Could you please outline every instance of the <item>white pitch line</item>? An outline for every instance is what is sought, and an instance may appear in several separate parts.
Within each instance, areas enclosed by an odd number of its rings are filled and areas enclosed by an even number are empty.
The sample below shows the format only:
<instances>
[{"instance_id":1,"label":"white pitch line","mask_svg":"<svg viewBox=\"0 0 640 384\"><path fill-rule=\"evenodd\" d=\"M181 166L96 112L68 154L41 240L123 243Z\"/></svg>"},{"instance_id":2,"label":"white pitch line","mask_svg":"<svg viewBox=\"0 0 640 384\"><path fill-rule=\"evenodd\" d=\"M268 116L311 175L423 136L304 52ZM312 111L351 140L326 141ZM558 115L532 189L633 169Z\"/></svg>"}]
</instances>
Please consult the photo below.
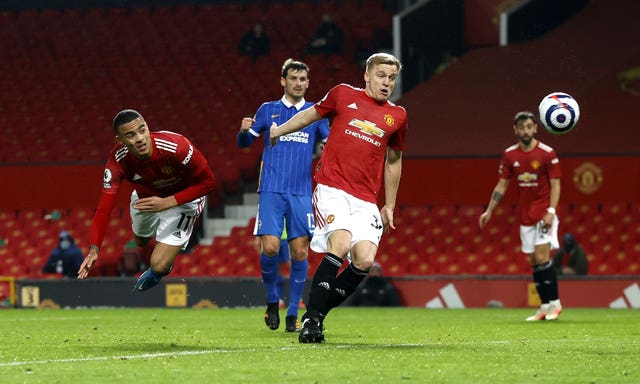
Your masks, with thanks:
<instances>
[{"instance_id":1,"label":"white pitch line","mask_svg":"<svg viewBox=\"0 0 640 384\"><path fill-rule=\"evenodd\" d=\"M162 352L164 353L150 353L138 355L112 356L107 356L80 358L54 359L29 361L4 362L0 362L0 367L13 366L35 365L53 363L64 363L87 362L97 361L120 360L127 360L151 358L158 358L172 356L185 356L202 355L222 353L236 353L257 352L257 349L239 349L235 350L227 349L216 349L212 350L192 351ZM425 345L419 344L386 344L381 347L422 347ZM279 349L283 351L305 349L304 345L299 347L284 347ZM364 346L350 345L335 345L336 348L358 348Z\"/></svg>"},{"instance_id":2,"label":"white pitch line","mask_svg":"<svg viewBox=\"0 0 640 384\"><path fill-rule=\"evenodd\" d=\"M0 367L5 366L18 366L36 364L59 363L68 363L92 361L123 360L141 359L150 358L155 358L171 356L178 356L201 355L221 353L234 353L255 352L255 349L234 350L222 349L216 350L190 351L165 352L163 353L150 353L138 355L114 356L91 357L83 358L52 359L48 360L25 361L9 362L4 362L0 363Z\"/></svg>"},{"instance_id":3,"label":"white pitch line","mask_svg":"<svg viewBox=\"0 0 640 384\"><path fill-rule=\"evenodd\" d=\"M0 319L0 322L11 322L36 321L41 322L58 321L77 320L77 317L42 317L38 318L6 318ZM82 320L100 320L104 317L97 316L92 317L83 317Z\"/></svg>"}]
</instances>

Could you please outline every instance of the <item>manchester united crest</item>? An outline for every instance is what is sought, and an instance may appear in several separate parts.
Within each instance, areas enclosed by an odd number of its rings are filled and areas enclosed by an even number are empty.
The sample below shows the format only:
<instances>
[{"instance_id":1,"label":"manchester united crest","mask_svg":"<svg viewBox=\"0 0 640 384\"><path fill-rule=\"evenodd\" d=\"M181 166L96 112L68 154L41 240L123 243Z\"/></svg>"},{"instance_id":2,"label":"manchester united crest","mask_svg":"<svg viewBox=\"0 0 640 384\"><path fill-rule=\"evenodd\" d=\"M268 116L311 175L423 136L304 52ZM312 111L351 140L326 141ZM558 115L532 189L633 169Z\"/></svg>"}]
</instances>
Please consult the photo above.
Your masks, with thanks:
<instances>
[{"instance_id":1,"label":"manchester united crest","mask_svg":"<svg viewBox=\"0 0 640 384\"><path fill-rule=\"evenodd\" d=\"M603 182L603 173L601 168L590 162L586 162L574 169L573 178L574 183L577 189L585 194L589 194L593 193L599 189Z\"/></svg>"},{"instance_id":2,"label":"manchester united crest","mask_svg":"<svg viewBox=\"0 0 640 384\"><path fill-rule=\"evenodd\" d=\"M395 122L395 121L392 115L389 114L385 114L384 119L385 123L389 126L393 126Z\"/></svg>"}]
</instances>

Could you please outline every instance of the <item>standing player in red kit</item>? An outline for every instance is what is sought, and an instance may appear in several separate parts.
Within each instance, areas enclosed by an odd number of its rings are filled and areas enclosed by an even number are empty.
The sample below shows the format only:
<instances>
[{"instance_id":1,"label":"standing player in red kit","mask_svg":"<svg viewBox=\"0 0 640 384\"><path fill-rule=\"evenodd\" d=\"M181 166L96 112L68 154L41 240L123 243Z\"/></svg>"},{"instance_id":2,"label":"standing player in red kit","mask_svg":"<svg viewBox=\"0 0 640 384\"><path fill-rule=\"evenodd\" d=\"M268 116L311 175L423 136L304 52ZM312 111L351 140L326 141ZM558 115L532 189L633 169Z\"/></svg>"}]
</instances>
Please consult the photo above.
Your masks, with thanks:
<instances>
[{"instance_id":1,"label":"standing player in red kit","mask_svg":"<svg viewBox=\"0 0 640 384\"><path fill-rule=\"evenodd\" d=\"M195 222L205 205L205 196L215 189L216 183L214 176L203 155L184 136L168 131L151 132L144 118L135 110L127 109L118 113L114 118L113 125L118 142L112 150L105 167L102 194L92 223L89 252L78 271L78 279L86 278L97 259L121 182L127 180L135 186L131 198L130 211L135 242L139 246L146 246L155 236L156 244L151 254L150 267L139 277L134 290L143 291L154 286L171 271L175 258L187 244Z\"/></svg>"},{"instance_id":2,"label":"standing player in red kit","mask_svg":"<svg viewBox=\"0 0 640 384\"><path fill-rule=\"evenodd\" d=\"M311 241L311 247L315 252L327 253L315 271L299 338L301 343L318 343L324 341L323 322L329 311L343 302L366 276L374 261L381 235L394 227L393 218L402 165L402 155L408 123L405 109L388 101L401 68L399 60L391 54L377 53L368 58L364 75L365 89L357 88L344 84L336 85L313 107L300 112L281 126L272 125L270 133L271 144L275 145L277 138L300 129L322 118L332 119L331 130L321 157L316 168L315 179L317 185L312 198L315 216L316 228ZM378 193L383 182L386 203L380 210L377 206ZM339 270L348 254L352 255L350 265L338 275Z\"/></svg>"},{"instance_id":3,"label":"standing player in red kit","mask_svg":"<svg viewBox=\"0 0 640 384\"><path fill-rule=\"evenodd\" d=\"M518 204L522 252L528 254L533 271L533 279L542 303L540 308L535 315L528 317L526 321L556 320L562 311L558 290L557 274L550 259L550 250L559 248L557 233L559 221L556 215L556 209L560 196L560 183L561 171L558 158L554 149L535 139L537 125L534 114L525 111L516 114L514 120L514 131L520 142L509 147L504 151L499 170L499 179L486 210L479 218L480 228L484 228L490 219L494 210L506 192L511 178L518 182L519 199Z\"/></svg>"}]
</instances>

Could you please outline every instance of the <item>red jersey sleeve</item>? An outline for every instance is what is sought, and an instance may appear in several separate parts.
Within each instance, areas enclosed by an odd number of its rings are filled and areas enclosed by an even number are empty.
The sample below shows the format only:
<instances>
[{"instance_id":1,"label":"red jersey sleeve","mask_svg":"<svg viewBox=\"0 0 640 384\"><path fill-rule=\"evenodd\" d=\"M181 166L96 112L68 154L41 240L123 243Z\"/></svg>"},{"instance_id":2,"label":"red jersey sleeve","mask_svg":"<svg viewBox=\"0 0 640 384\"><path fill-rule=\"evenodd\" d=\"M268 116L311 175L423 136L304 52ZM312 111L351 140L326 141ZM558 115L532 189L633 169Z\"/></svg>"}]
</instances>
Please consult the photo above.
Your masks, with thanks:
<instances>
[{"instance_id":1,"label":"red jersey sleeve","mask_svg":"<svg viewBox=\"0 0 640 384\"><path fill-rule=\"evenodd\" d=\"M215 190L217 184L214 176L208 164L206 159L201 152L194 147L188 140L188 144L186 152L180 155L182 158L181 163L187 167L191 176L192 182L190 186L179 192L175 193L174 197L179 205L193 200L199 197L207 195Z\"/></svg>"},{"instance_id":2,"label":"red jersey sleeve","mask_svg":"<svg viewBox=\"0 0 640 384\"><path fill-rule=\"evenodd\" d=\"M116 201L116 194L108 193L103 192L95 214L93 218L90 235L90 245L95 245L100 248L104 239L107 229L111 212L112 211Z\"/></svg>"},{"instance_id":3,"label":"red jersey sleeve","mask_svg":"<svg viewBox=\"0 0 640 384\"><path fill-rule=\"evenodd\" d=\"M560 178L562 175L560 164L558 157L555 151L556 150L554 150L549 153L548 162L549 160L548 167L548 171L550 180L551 179Z\"/></svg>"},{"instance_id":4,"label":"red jersey sleeve","mask_svg":"<svg viewBox=\"0 0 640 384\"><path fill-rule=\"evenodd\" d=\"M509 160L507 151L504 151L499 166L498 171L499 177L503 179L511 179L512 175L513 175L513 171L511 167L511 163Z\"/></svg>"},{"instance_id":5,"label":"red jersey sleeve","mask_svg":"<svg viewBox=\"0 0 640 384\"><path fill-rule=\"evenodd\" d=\"M115 205L118 190L123 177L123 170L115 160L117 152L114 150L110 156L105 168L103 179L103 188L96 212L93 218L90 233L90 245L94 245L101 247L103 241L106 233L111 213Z\"/></svg>"},{"instance_id":6,"label":"red jersey sleeve","mask_svg":"<svg viewBox=\"0 0 640 384\"><path fill-rule=\"evenodd\" d=\"M340 90L343 84L339 84L334 87L318 102L314 106L316 110L322 117L326 117L336 112L337 106L337 102L339 95Z\"/></svg>"},{"instance_id":7,"label":"red jersey sleeve","mask_svg":"<svg viewBox=\"0 0 640 384\"><path fill-rule=\"evenodd\" d=\"M403 113L397 114L403 119L400 121L400 125L399 129L389 138L388 146L395 150L400 151L404 151L405 147L405 141L408 128L408 120L407 116L406 111L403 107L395 106Z\"/></svg>"}]
</instances>

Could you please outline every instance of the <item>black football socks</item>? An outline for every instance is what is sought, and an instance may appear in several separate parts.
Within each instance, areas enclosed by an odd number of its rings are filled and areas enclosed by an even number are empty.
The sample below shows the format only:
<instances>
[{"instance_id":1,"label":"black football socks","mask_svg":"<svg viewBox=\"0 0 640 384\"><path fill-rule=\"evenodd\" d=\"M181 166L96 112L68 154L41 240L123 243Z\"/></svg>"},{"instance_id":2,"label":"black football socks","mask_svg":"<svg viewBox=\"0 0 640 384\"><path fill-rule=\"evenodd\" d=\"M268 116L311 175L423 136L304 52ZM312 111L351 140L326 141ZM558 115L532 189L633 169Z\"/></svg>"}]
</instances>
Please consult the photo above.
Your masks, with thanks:
<instances>
[{"instance_id":1,"label":"black football socks","mask_svg":"<svg viewBox=\"0 0 640 384\"><path fill-rule=\"evenodd\" d=\"M336 278L333 288L329 297L329 310L338 306L355 291L357 287L364 279L369 272L358 269L351 262Z\"/></svg>"},{"instance_id":2,"label":"black football socks","mask_svg":"<svg viewBox=\"0 0 640 384\"><path fill-rule=\"evenodd\" d=\"M330 297L336 280L336 276L338 271L342 265L343 260L331 253L327 253L318 266L314 274L312 281L307 308L308 315L313 318L324 318L330 308L329 303Z\"/></svg>"},{"instance_id":3,"label":"black football socks","mask_svg":"<svg viewBox=\"0 0 640 384\"><path fill-rule=\"evenodd\" d=\"M549 261L543 264L533 266L533 278L542 303L545 304L552 300L557 300L559 296L558 287L557 274L553 266L552 261Z\"/></svg>"}]
</instances>

